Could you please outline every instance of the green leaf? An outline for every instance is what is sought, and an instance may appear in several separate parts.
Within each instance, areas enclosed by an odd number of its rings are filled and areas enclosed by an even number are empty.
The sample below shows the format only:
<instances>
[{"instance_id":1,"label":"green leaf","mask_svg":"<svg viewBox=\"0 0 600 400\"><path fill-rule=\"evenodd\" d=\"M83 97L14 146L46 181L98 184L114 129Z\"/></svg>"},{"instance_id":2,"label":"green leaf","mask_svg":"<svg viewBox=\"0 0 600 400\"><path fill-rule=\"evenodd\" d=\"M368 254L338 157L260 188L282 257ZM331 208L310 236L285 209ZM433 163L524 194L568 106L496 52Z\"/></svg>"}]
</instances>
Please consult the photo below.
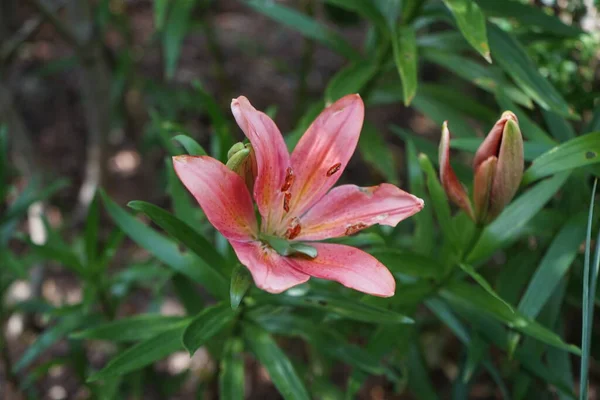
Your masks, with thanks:
<instances>
[{"instance_id":1,"label":"green leaf","mask_svg":"<svg viewBox=\"0 0 600 400\"><path fill-rule=\"evenodd\" d=\"M415 223L415 229L413 237L413 246L416 252L422 254L430 254L433 248L434 242L433 216L431 207L425 207L420 212L413 216ZM419 162L415 146L412 140L408 139L406 143L407 172L409 183L410 193L424 200L425 204L429 204L429 197L426 192L425 188L425 184L422 171Z\"/></svg>"},{"instance_id":2,"label":"green leaf","mask_svg":"<svg viewBox=\"0 0 600 400\"><path fill-rule=\"evenodd\" d=\"M213 96L205 90L200 82L195 80L191 83L194 89L194 98L198 100L198 104L201 106L203 111L207 113L213 126L216 135L211 142L211 154L216 158L224 162L226 158L228 150L233 146L234 142L229 125L228 119L221 109L219 105L215 100Z\"/></svg>"},{"instance_id":3,"label":"green leaf","mask_svg":"<svg viewBox=\"0 0 600 400\"><path fill-rule=\"evenodd\" d=\"M547 110L542 110L542 113L547 126L552 134L555 138L562 142L572 139L576 136L575 132L571 124L566 121L563 117L557 114Z\"/></svg>"},{"instance_id":4,"label":"green leaf","mask_svg":"<svg viewBox=\"0 0 600 400\"><path fill-rule=\"evenodd\" d=\"M414 28L410 26L401 26L396 34L392 34L392 43L395 63L402 83L404 104L405 106L409 106L417 91L417 55L416 36Z\"/></svg>"},{"instance_id":5,"label":"green leaf","mask_svg":"<svg viewBox=\"0 0 600 400\"><path fill-rule=\"evenodd\" d=\"M202 146L197 143L194 139L189 136L183 134L179 134L171 139L175 141L182 145L188 154L194 156L203 156L207 155L206 151L204 150Z\"/></svg>"},{"instance_id":6,"label":"green leaf","mask_svg":"<svg viewBox=\"0 0 600 400\"><path fill-rule=\"evenodd\" d=\"M265 331L250 324L245 324L243 329L244 337L250 348L262 365L266 368L273 383L285 400L311 400L307 389L288 358L281 350L271 336Z\"/></svg>"},{"instance_id":7,"label":"green leaf","mask_svg":"<svg viewBox=\"0 0 600 400\"><path fill-rule=\"evenodd\" d=\"M73 252L71 247L55 242L48 242L42 245L35 244L30 240L28 238L27 242L33 253L45 259L53 260L59 263L63 266L71 270L81 277L87 277L89 271L85 269L77 255Z\"/></svg>"},{"instance_id":8,"label":"green leaf","mask_svg":"<svg viewBox=\"0 0 600 400\"><path fill-rule=\"evenodd\" d=\"M436 393L434 385L429 376L428 370L416 340L409 349L407 362L408 366L408 386L413 395L420 400L435 400L439 399Z\"/></svg>"},{"instance_id":9,"label":"green leaf","mask_svg":"<svg viewBox=\"0 0 600 400\"><path fill-rule=\"evenodd\" d=\"M481 313L486 314L494 318L512 328L545 343L558 348L566 350L576 355L580 354L580 349L576 346L564 343L560 337L540 324L524 316L518 312L513 312L507 308L505 304L479 287L461 282L454 282L446 286L442 291L441 295L452 303L456 303L463 307L474 309Z\"/></svg>"},{"instance_id":10,"label":"green leaf","mask_svg":"<svg viewBox=\"0 0 600 400\"><path fill-rule=\"evenodd\" d=\"M147 250L157 258L176 271L185 275L194 281L203 284L207 290L217 297L225 299L229 296L228 285L224 277L218 274L206 263L201 259L195 256L182 254L179 250L177 244L144 224L122 209L116 204L101 190L101 195L107 211L117 225L135 242L142 247Z\"/></svg>"},{"instance_id":11,"label":"green leaf","mask_svg":"<svg viewBox=\"0 0 600 400\"><path fill-rule=\"evenodd\" d=\"M102 340L116 342L124 342L150 339L160 333L179 327L186 326L191 319L177 316L166 316L158 314L142 314L131 317L109 322L70 334L70 338L81 339Z\"/></svg>"},{"instance_id":12,"label":"green leaf","mask_svg":"<svg viewBox=\"0 0 600 400\"><path fill-rule=\"evenodd\" d=\"M306 295L298 297L288 295L278 296L261 294L256 298L261 298L266 302L306 308L311 308L333 313L348 319L370 323L397 324L413 323L414 322L411 318L393 311L359 302L355 300L333 295Z\"/></svg>"},{"instance_id":13,"label":"green leaf","mask_svg":"<svg viewBox=\"0 0 600 400\"><path fill-rule=\"evenodd\" d=\"M374 2L361 0L325 0L326 3L334 5L349 11L355 12L364 17L374 24L379 29L386 32L387 24L386 20Z\"/></svg>"},{"instance_id":14,"label":"green leaf","mask_svg":"<svg viewBox=\"0 0 600 400\"><path fill-rule=\"evenodd\" d=\"M459 263L459 267L481 286L487 293L495 298L506 306L510 312L514 312L513 308L510 304L500 297L487 281L486 282L485 278L481 275L470 265L462 263Z\"/></svg>"},{"instance_id":15,"label":"green leaf","mask_svg":"<svg viewBox=\"0 0 600 400\"><path fill-rule=\"evenodd\" d=\"M50 348L53 344L62 339L75 329L93 322L96 318L96 316L85 316L73 314L62 318L53 326L45 330L25 351L19 360L14 366L14 369L17 373L27 367L45 351Z\"/></svg>"},{"instance_id":16,"label":"green leaf","mask_svg":"<svg viewBox=\"0 0 600 400\"><path fill-rule=\"evenodd\" d=\"M64 179L57 180L43 189L39 190L39 179L33 178L21 195L10 205L2 217L0 217L0 226L15 218L19 218L25 214L27 210L33 203L44 200L50 197L60 190L68 186L68 181Z\"/></svg>"},{"instance_id":17,"label":"green leaf","mask_svg":"<svg viewBox=\"0 0 600 400\"><path fill-rule=\"evenodd\" d=\"M541 182L509 204L501 214L489 225L484 230L480 238L467 258L467 262L472 264L488 257L495 251L507 245L516 238L519 232L531 218L535 216L563 185L567 179L570 173L562 173L556 175L550 179Z\"/></svg>"},{"instance_id":18,"label":"green leaf","mask_svg":"<svg viewBox=\"0 0 600 400\"><path fill-rule=\"evenodd\" d=\"M419 52L424 58L437 64L446 69L450 70L458 76L472 83L482 89L494 94L500 86L503 92L513 101L528 108L533 108L533 104L530 98L506 79L501 70L489 66L485 66L479 63L455 53L446 50L430 49L425 49Z\"/></svg>"},{"instance_id":19,"label":"green leaf","mask_svg":"<svg viewBox=\"0 0 600 400\"><path fill-rule=\"evenodd\" d=\"M591 258L591 234L593 222L594 203L598 181L598 179L595 179L592 191L592 195L588 215L588 220L586 232L586 238L585 257L583 273L584 273L582 296L582 334L581 347L583 351L581 359L580 370L580 400L586 400L587 398L589 384L588 379L592 336L592 332L594 321L593 317L595 305L596 287L600 262L600 232L596 242L596 246L593 264Z\"/></svg>"},{"instance_id":20,"label":"green leaf","mask_svg":"<svg viewBox=\"0 0 600 400\"><path fill-rule=\"evenodd\" d=\"M154 19L155 27L157 31L161 31L163 28L166 20L169 3L169 0L154 0Z\"/></svg>"},{"instance_id":21,"label":"green leaf","mask_svg":"<svg viewBox=\"0 0 600 400\"><path fill-rule=\"evenodd\" d=\"M162 35L163 46L165 55L165 74L168 79L172 79L174 75L181 50L183 40L188 31L192 15L192 11L196 3L196 0L179 0L173 2L165 27L164 33Z\"/></svg>"},{"instance_id":22,"label":"green leaf","mask_svg":"<svg viewBox=\"0 0 600 400\"><path fill-rule=\"evenodd\" d=\"M551 110L563 116L571 118L577 118L576 113L571 110L566 102L561 95L552 85L548 80L541 76L532 60L530 59L522 45L508 33L490 23L488 31L490 43L494 58L499 65L509 74L525 93L529 96L544 109Z\"/></svg>"},{"instance_id":23,"label":"green leaf","mask_svg":"<svg viewBox=\"0 0 600 400\"><path fill-rule=\"evenodd\" d=\"M252 277L250 273L246 267L240 264L234 268L231 279L230 290L230 302L232 310L236 310L239 306L243 298L247 291L253 283Z\"/></svg>"},{"instance_id":24,"label":"green leaf","mask_svg":"<svg viewBox=\"0 0 600 400\"><path fill-rule=\"evenodd\" d=\"M431 278L436 279L441 277L445 271L444 264L427 256L404 250L400 250L389 248L373 249L369 253L375 257L393 272L421 278Z\"/></svg>"},{"instance_id":25,"label":"green leaf","mask_svg":"<svg viewBox=\"0 0 600 400\"><path fill-rule=\"evenodd\" d=\"M129 207L146 215L155 223L205 261L206 265L214 271L214 275L219 275L223 281L219 284L225 284L223 269L227 268L227 263L219 253L215 250L214 245L184 222L167 211L153 204L142 201L130 201L128 204Z\"/></svg>"},{"instance_id":26,"label":"green leaf","mask_svg":"<svg viewBox=\"0 0 600 400\"><path fill-rule=\"evenodd\" d=\"M317 255L317 250L316 248L305 243L296 242L292 242L281 238L276 236L261 234L260 239L268 244L274 250L280 255L286 257L291 256L296 254L300 254L308 257L314 259Z\"/></svg>"},{"instance_id":27,"label":"green leaf","mask_svg":"<svg viewBox=\"0 0 600 400\"><path fill-rule=\"evenodd\" d=\"M243 400L245 391L244 361L243 348L243 341L237 338L229 338L225 345L223 355L220 362L219 383L219 398L223 400Z\"/></svg>"},{"instance_id":28,"label":"green leaf","mask_svg":"<svg viewBox=\"0 0 600 400\"><path fill-rule=\"evenodd\" d=\"M563 171L565 171L600 162L600 132L595 132L574 138L551 149L534 160L530 168L527 169L523 178L523 185L527 184L544 177Z\"/></svg>"},{"instance_id":29,"label":"green leaf","mask_svg":"<svg viewBox=\"0 0 600 400\"><path fill-rule=\"evenodd\" d=\"M518 310L525 315L535 319L552 294L566 273L578 254L579 248L585 238L586 228L586 213L579 213L572 216L564 225L554 238L539 265L519 303Z\"/></svg>"},{"instance_id":30,"label":"green leaf","mask_svg":"<svg viewBox=\"0 0 600 400\"><path fill-rule=\"evenodd\" d=\"M425 173L427 185L432 204L443 234L447 242L451 244L455 247L459 246L458 237L455 231L451 216L450 206L443 188L438 178L431 162L425 154L419 154L419 160L421 168Z\"/></svg>"},{"instance_id":31,"label":"green leaf","mask_svg":"<svg viewBox=\"0 0 600 400\"><path fill-rule=\"evenodd\" d=\"M392 150L375 126L366 121L359 139L358 146L361 156L367 163L378 171L388 182L397 184L398 180Z\"/></svg>"},{"instance_id":32,"label":"green leaf","mask_svg":"<svg viewBox=\"0 0 600 400\"><path fill-rule=\"evenodd\" d=\"M316 324L313 321L290 314L287 309L277 309L273 312L256 312L249 316L262 327L271 333L281 334L287 336L299 336L306 340L320 352L342 361L367 373L377 375L385 374L386 370L378 358L367 351L355 345L348 343L344 337L329 327Z\"/></svg>"},{"instance_id":33,"label":"green leaf","mask_svg":"<svg viewBox=\"0 0 600 400\"><path fill-rule=\"evenodd\" d=\"M492 62L490 54L490 49L488 42L486 31L486 22L484 14L476 3L472 0L443 0L447 7L451 10L456 20L458 27L463 35L470 45L490 63Z\"/></svg>"},{"instance_id":34,"label":"green leaf","mask_svg":"<svg viewBox=\"0 0 600 400\"><path fill-rule=\"evenodd\" d=\"M120 376L147 366L183 348L181 339L185 326L170 329L151 338L142 341L125 350L109 361L107 365L101 370L88 378L88 382L107 379Z\"/></svg>"},{"instance_id":35,"label":"green leaf","mask_svg":"<svg viewBox=\"0 0 600 400\"><path fill-rule=\"evenodd\" d=\"M183 344L191 356L212 337L221 331L233 320L236 315L228 304L220 304L206 308L195 317L188 325L183 334Z\"/></svg>"},{"instance_id":36,"label":"green leaf","mask_svg":"<svg viewBox=\"0 0 600 400\"><path fill-rule=\"evenodd\" d=\"M274 20L299 32L303 35L320 43L328 47L349 59L359 59L359 53L340 35L326 26L307 16L281 4L263 0L250 0L245 3L256 11Z\"/></svg>"},{"instance_id":37,"label":"green leaf","mask_svg":"<svg viewBox=\"0 0 600 400\"><path fill-rule=\"evenodd\" d=\"M528 28L533 27L540 28L546 33L550 33L561 36L577 36L583 33L579 28L565 24L556 16L546 13L542 7L535 6L532 4L525 4L518 1L510 0L477 0L477 2L489 17L502 17L519 21L521 27Z\"/></svg>"},{"instance_id":38,"label":"green leaf","mask_svg":"<svg viewBox=\"0 0 600 400\"><path fill-rule=\"evenodd\" d=\"M350 64L338 71L330 80L325 91L325 103L332 103L344 96L350 94L359 93L363 88L376 74L378 70L378 64L373 60L362 60Z\"/></svg>"}]
</instances>

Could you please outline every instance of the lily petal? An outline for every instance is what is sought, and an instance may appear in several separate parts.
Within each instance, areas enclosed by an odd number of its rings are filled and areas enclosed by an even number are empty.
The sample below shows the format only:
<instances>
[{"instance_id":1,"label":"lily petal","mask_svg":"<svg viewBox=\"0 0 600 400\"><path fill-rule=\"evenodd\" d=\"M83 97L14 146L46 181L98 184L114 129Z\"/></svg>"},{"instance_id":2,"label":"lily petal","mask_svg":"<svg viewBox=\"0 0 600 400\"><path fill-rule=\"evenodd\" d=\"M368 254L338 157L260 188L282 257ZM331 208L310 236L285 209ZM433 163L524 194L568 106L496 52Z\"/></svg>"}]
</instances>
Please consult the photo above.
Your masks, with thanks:
<instances>
[{"instance_id":1,"label":"lily petal","mask_svg":"<svg viewBox=\"0 0 600 400\"><path fill-rule=\"evenodd\" d=\"M241 96L232 100L231 109L237 123L251 143L255 153L258 171L256 180L254 184L254 198L258 206L259 211L264 220L262 226L263 230L272 230L273 224L279 222L283 213L285 190L283 190L287 175L290 173L290 157L282 135L272 119L262 112L256 110L245 96Z\"/></svg>"},{"instance_id":2,"label":"lily petal","mask_svg":"<svg viewBox=\"0 0 600 400\"><path fill-rule=\"evenodd\" d=\"M364 103L358 94L345 96L325 109L310 126L297 145L291 156L292 167L297 177L291 191L289 215L299 217L324 196L331 187L335 184L342 173L355 150L358 141L364 118Z\"/></svg>"},{"instance_id":3,"label":"lily petal","mask_svg":"<svg viewBox=\"0 0 600 400\"><path fill-rule=\"evenodd\" d=\"M250 194L242 178L217 160L207 156L194 156L182 155L173 157L174 168L181 181L196 199L205 213L212 225L228 239L246 241L253 240L257 233L257 224L252 201Z\"/></svg>"},{"instance_id":4,"label":"lily petal","mask_svg":"<svg viewBox=\"0 0 600 400\"><path fill-rule=\"evenodd\" d=\"M345 245L320 243L311 243L317 250L318 256L312 260L292 257L287 259L290 264L299 271L317 278L336 281L347 287L369 294L382 297L389 297L394 295L395 289L395 280L389 270L380 262L372 256L359 249Z\"/></svg>"},{"instance_id":5,"label":"lily petal","mask_svg":"<svg viewBox=\"0 0 600 400\"><path fill-rule=\"evenodd\" d=\"M423 207L423 200L404 191L393 185L385 183L377 186L363 188L353 185L344 185L334 188L326 195L300 219L300 232L296 240L319 240L353 234L374 224L379 224L395 226L401 221L420 211Z\"/></svg>"},{"instance_id":6,"label":"lily petal","mask_svg":"<svg viewBox=\"0 0 600 400\"><path fill-rule=\"evenodd\" d=\"M261 289L271 293L280 293L292 287L305 282L310 278L308 275L296 269L291 267L286 258L281 256L271 249L265 247L259 242L243 242L229 241L233 248L241 263L247 267L252 275L256 286Z\"/></svg>"}]
</instances>

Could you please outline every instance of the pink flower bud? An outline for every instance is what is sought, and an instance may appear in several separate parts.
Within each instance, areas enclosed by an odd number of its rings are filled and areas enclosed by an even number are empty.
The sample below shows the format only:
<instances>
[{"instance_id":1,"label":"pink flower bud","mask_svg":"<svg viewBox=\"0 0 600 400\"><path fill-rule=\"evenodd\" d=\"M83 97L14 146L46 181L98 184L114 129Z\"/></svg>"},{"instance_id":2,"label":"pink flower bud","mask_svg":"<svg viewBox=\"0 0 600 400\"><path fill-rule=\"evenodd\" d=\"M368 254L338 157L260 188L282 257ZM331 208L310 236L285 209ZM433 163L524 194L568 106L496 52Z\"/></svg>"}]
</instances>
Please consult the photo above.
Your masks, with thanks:
<instances>
[{"instance_id":1,"label":"pink flower bud","mask_svg":"<svg viewBox=\"0 0 600 400\"><path fill-rule=\"evenodd\" d=\"M438 153L439 157L440 179L447 196L453 203L462 209L474 220L474 216L472 206L464 186L462 184L458 179L450 163L450 134L446 120L443 125L442 135Z\"/></svg>"}]
</instances>

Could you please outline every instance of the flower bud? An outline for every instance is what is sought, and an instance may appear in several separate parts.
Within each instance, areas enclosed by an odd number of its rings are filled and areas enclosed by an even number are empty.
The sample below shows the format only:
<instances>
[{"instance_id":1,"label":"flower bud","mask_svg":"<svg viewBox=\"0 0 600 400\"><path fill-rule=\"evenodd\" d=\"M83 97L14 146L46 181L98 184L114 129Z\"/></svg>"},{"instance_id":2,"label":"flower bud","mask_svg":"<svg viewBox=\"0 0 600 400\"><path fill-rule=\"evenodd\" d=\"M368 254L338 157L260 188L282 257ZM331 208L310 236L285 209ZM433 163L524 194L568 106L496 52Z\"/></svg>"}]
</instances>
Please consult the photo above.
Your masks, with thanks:
<instances>
[{"instance_id":1,"label":"flower bud","mask_svg":"<svg viewBox=\"0 0 600 400\"><path fill-rule=\"evenodd\" d=\"M463 210L477 223L489 223L498 216L515 195L521 182L524 168L523 141L517 118L511 111L506 111L496 123L478 149L473 162L474 176L473 196L474 212L465 188L457 178L450 164L449 157L449 148L450 134L446 122L444 123L439 150L440 178L444 189L449 199Z\"/></svg>"},{"instance_id":2,"label":"flower bud","mask_svg":"<svg viewBox=\"0 0 600 400\"><path fill-rule=\"evenodd\" d=\"M475 172L474 196L477 221L482 222L490 222L495 219L512 199L516 193L520 184L524 168L523 141L517 118L512 112L507 111L503 113L501 117L492 129L476 153L473 165Z\"/></svg>"},{"instance_id":3,"label":"flower bud","mask_svg":"<svg viewBox=\"0 0 600 400\"><path fill-rule=\"evenodd\" d=\"M448 198L455 204L462 209L474 220L474 216L471 204L465 188L458 179L450 163L450 134L446 120L443 125L442 135L439 147L438 156L439 156L440 180Z\"/></svg>"},{"instance_id":4,"label":"flower bud","mask_svg":"<svg viewBox=\"0 0 600 400\"><path fill-rule=\"evenodd\" d=\"M257 174L257 164L255 154L251 144L244 144L240 142L234 144L228 152L228 159L226 166L230 169L235 172L243 178L250 192L252 192Z\"/></svg>"}]
</instances>

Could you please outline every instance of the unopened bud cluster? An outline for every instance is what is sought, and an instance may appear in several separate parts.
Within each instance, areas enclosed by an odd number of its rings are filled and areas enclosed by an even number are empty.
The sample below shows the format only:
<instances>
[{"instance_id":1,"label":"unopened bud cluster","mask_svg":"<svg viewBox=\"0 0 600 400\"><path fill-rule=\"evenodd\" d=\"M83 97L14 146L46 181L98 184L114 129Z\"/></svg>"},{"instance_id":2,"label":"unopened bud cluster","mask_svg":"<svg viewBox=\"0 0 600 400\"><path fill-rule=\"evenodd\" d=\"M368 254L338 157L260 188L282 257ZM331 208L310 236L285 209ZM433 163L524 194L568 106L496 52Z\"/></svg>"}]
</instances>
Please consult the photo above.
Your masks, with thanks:
<instances>
[{"instance_id":1,"label":"unopened bud cluster","mask_svg":"<svg viewBox=\"0 0 600 400\"><path fill-rule=\"evenodd\" d=\"M450 133L446 121L443 126L442 136L439 148L440 180L449 199L468 214L476 222L482 224L488 223L495 219L512 199L516 193L520 184L524 169L523 140L516 115L507 110L496 123L478 149L473 162L474 175L473 190L473 203L470 199L463 184L457 178L450 164Z\"/></svg>"}]
</instances>

